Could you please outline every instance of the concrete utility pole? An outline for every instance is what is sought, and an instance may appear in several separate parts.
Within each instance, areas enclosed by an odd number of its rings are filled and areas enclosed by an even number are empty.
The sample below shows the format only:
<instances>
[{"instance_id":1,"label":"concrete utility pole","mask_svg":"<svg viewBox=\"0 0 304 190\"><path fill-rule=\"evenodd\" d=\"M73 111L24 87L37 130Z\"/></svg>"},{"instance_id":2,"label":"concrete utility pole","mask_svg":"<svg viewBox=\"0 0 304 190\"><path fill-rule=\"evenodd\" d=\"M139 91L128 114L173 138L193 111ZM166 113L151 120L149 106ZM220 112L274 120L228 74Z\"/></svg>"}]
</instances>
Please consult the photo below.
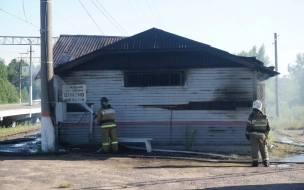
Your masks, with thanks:
<instances>
[{"instance_id":1,"label":"concrete utility pole","mask_svg":"<svg viewBox=\"0 0 304 190\"><path fill-rule=\"evenodd\" d=\"M278 95L279 97L278 88L278 76L276 76L275 84L276 98L276 116L279 117L279 110ZM274 33L274 37L275 51L275 69L277 73L278 71L278 65L277 50L277 33Z\"/></svg>"},{"instance_id":2,"label":"concrete utility pole","mask_svg":"<svg viewBox=\"0 0 304 190\"><path fill-rule=\"evenodd\" d=\"M32 48L32 41L29 39L28 39L30 43L30 59L29 74L29 105L32 106L32 51L33 53Z\"/></svg>"},{"instance_id":3,"label":"concrete utility pole","mask_svg":"<svg viewBox=\"0 0 304 190\"><path fill-rule=\"evenodd\" d=\"M43 152L53 152L55 149L55 129L52 122L51 115L53 114L52 110L53 96L53 55L52 32L52 0L40 0L40 17L41 27L40 31L41 35L41 147Z\"/></svg>"}]
</instances>

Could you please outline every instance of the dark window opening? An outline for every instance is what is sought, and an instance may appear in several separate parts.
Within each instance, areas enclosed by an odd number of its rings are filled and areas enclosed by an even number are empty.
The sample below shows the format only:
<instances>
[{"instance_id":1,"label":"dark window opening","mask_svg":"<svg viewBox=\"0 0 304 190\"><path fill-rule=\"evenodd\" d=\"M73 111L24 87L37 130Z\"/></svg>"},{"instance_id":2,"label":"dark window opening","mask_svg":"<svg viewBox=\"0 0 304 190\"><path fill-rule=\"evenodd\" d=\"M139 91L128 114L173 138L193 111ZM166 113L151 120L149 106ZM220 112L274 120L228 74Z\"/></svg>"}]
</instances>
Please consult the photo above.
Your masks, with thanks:
<instances>
[{"instance_id":1,"label":"dark window opening","mask_svg":"<svg viewBox=\"0 0 304 190\"><path fill-rule=\"evenodd\" d=\"M140 87L159 86L183 86L184 84L185 77L184 72L180 71L169 71L167 72L139 72L126 72L124 75L124 81L125 87Z\"/></svg>"}]
</instances>

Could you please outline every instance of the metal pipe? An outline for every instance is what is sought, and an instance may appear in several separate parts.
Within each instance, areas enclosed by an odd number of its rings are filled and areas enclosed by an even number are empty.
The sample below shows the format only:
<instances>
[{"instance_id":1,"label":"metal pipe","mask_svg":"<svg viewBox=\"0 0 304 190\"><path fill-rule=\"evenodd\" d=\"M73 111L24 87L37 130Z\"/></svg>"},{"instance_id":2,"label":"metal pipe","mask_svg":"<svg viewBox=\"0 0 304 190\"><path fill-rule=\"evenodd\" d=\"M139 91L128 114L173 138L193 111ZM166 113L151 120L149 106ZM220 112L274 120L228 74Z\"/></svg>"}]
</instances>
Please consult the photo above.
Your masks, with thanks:
<instances>
[{"instance_id":1,"label":"metal pipe","mask_svg":"<svg viewBox=\"0 0 304 190\"><path fill-rule=\"evenodd\" d=\"M30 60L29 75L29 105L32 106L32 42L28 37L28 41L30 42Z\"/></svg>"}]
</instances>

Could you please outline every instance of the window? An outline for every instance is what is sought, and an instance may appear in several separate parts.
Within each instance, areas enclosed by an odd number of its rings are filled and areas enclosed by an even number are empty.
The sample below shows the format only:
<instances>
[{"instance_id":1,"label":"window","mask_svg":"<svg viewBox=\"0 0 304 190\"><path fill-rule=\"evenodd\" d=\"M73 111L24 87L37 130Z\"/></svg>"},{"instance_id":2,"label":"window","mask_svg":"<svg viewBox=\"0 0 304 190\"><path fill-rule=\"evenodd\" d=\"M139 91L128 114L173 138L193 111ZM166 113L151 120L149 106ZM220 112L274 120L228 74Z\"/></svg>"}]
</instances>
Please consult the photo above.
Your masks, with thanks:
<instances>
[{"instance_id":1,"label":"window","mask_svg":"<svg viewBox=\"0 0 304 190\"><path fill-rule=\"evenodd\" d=\"M124 75L124 81L125 87L139 87L158 86L183 86L184 84L184 79L185 77L184 72L180 71L169 71L167 72L126 72Z\"/></svg>"}]
</instances>

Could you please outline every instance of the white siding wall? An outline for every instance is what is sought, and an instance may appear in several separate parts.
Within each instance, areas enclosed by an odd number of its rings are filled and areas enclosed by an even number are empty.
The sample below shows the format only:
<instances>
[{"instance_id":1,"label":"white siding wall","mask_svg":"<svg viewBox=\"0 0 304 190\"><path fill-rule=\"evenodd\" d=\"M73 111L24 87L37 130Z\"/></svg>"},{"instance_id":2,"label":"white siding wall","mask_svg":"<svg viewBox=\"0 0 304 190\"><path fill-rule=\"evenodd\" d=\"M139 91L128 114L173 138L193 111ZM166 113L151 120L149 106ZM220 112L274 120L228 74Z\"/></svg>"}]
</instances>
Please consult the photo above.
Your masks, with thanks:
<instances>
[{"instance_id":1,"label":"white siding wall","mask_svg":"<svg viewBox=\"0 0 304 190\"><path fill-rule=\"evenodd\" d=\"M139 105L170 105L187 104L190 102L205 101L226 101L230 100L239 101L248 101L252 100L254 91L253 71L247 68L198 68L186 70L186 85L182 87L133 87L127 88L123 86L123 71L81 71L69 73L68 77L61 77L68 84L86 84L87 92L87 103L94 103L96 114L100 106L100 98L104 96L108 98L110 103L114 108L116 112L116 122L122 124L118 126L118 134L121 136L134 136L153 137L154 139L152 143L156 146L168 145L174 143L182 146L185 140L185 128L188 122L193 122L189 126L190 132L198 128L198 133L195 137L196 144L200 146L211 144L219 146L223 144L234 146L237 144L244 145L248 145L244 137L245 123L251 111L251 108L241 108L233 111L225 110L175 110L171 111L167 109L143 107ZM66 123L81 123L77 126L61 127L61 141L71 143L88 143L87 137L84 133L88 130L88 126L79 126L89 121L87 113L80 122L83 113L68 113ZM95 125L94 129L93 142L101 142L101 136L99 126ZM211 130L215 127L222 130ZM220 121L224 122L224 124L215 123ZM232 122L226 125L225 122ZM209 121L214 123L208 124Z\"/></svg>"}]
</instances>

